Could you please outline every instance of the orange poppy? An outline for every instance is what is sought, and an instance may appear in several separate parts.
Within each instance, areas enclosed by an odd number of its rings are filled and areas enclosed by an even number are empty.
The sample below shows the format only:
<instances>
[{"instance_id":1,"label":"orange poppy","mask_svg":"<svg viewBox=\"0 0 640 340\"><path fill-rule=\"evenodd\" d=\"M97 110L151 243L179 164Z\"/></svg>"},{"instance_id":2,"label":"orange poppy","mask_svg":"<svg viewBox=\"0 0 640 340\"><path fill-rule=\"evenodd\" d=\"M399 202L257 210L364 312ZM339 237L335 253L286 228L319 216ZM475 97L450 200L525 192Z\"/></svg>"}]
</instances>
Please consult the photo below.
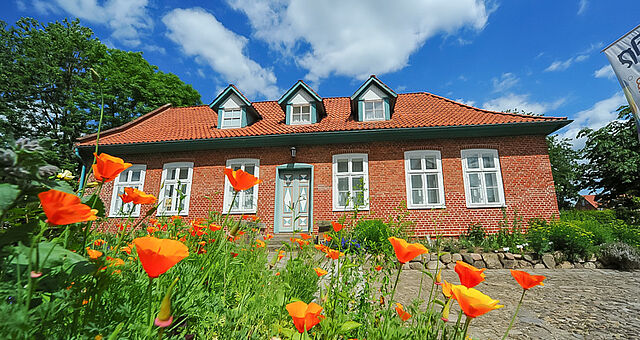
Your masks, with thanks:
<instances>
[{"instance_id":1,"label":"orange poppy","mask_svg":"<svg viewBox=\"0 0 640 340\"><path fill-rule=\"evenodd\" d=\"M275 237L271 234L267 234L262 238L266 241L267 240L273 239L271 238Z\"/></svg>"},{"instance_id":2,"label":"orange poppy","mask_svg":"<svg viewBox=\"0 0 640 340\"><path fill-rule=\"evenodd\" d=\"M450 298L452 295L452 284L445 280L442 284L442 292L445 297Z\"/></svg>"},{"instance_id":3,"label":"orange poppy","mask_svg":"<svg viewBox=\"0 0 640 340\"><path fill-rule=\"evenodd\" d=\"M286 252L282 250L281 249L278 253L277 259L278 261L282 259L285 256Z\"/></svg>"},{"instance_id":4,"label":"orange poppy","mask_svg":"<svg viewBox=\"0 0 640 340\"><path fill-rule=\"evenodd\" d=\"M53 225L63 225L95 220L97 219L97 210L91 208L87 205L83 204L78 196L68 193L52 189L38 194L42 207L47 218L47 222Z\"/></svg>"},{"instance_id":5,"label":"orange poppy","mask_svg":"<svg viewBox=\"0 0 640 340\"><path fill-rule=\"evenodd\" d=\"M457 301L460 307L467 317L474 318L484 314L492 310L504 307L503 305L498 305L499 301L495 300L473 288L468 288L463 285L452 285L452 292L453 296Z\"/></svg>"},{"instance_id":6,"label":"orange poppy","mask_svg":"<svg viewBox=\"0 0 640 340\"><path fill-rule=\"evenodd\" d=\"M314 244L314 247L322 252L327 253L330 248L328 246L320 244L316 244L315 246Z\"/></svg>"},{"instance_id":7,"label":"orange poppy","mask_svg":"<svg viewBox=\"0 0 640 340\"><path fill-rule=\"evenodd\" d=\"M279 272L275 273L275 276L280 276L281 274L282 273Z\"/></svg>"},{"instance_id":8,"label":"orange poppy","mask_svg":"<svg viewBox=\"0 0 640 340\"><path fill-rule=\"evenodd\" d=\"M132 250L131 246L124 246L120 248L120 250L127 253L127 254L131 254L131 250Z\"/></svg>"},{"instance_id":9,"label":"orange poppy","mask_svg":"<svg viewBox=\"0 0 640 340\"><path fill-rule=\"evenodd\" d=\"M411 314L410 314L404 310L403 305L399 303L396 303L396 311L398 315L403 321L407 321L410 317L411 319Z\"/></svg>"},{"instance_id":10,"label":"orange poppy","mask_svg":"<svg viewBox=\"0 0 640 340\"><path fill-rule=\"evenodd\" d=\"M334 231L337 232L338 232L343 229L344 226L342 224L335 222L332 221L331 223Z\"/></svg>"},{"instance_id":11,"label":"orange poppy","mask_svg":"<svg viewBox=\"0 0 640 340\"><path fill-rule=\"evenodd\" d=\"M300 233L301 238L304 240L308 240L312 238L312 236L308 234L304 233Z\"/></svg>"},{"instance_id":12,"label":"orange poppy","mask_svg":"<svg viewBox=\"0 0 640 340\"><path fill-rule=\"evenodd\" d=\"M104 254L100 251L91 249L87 247L86 249L87 253L87 254L90 258L91 259L96 259L102 256Z\"/></svg>"},{"instance_id":13,"label":"orange poppy","mask_svg":"<svg viewBox=\"0 0 640 340\"><path fill-rule=\"evenodd\" d=\"M256 239L256 243L255 247L258 248L262 248L266 246L266 243L263 241L258 239L257 241Z\"/></svg>"},{"instance_id":14,"label":"orange poppy","mask_svg":"<svg viewBox=\"0 0 640 340\"><path fill-rule=\"evenodd\" d=\"M331 241L332 239L332 238L328 233L324 233L323 236L326 241Z\"/></svg>"},{"instance_id":15,"label":"orange poppy","mask_svg":"<svg viewBox=\"0 0 640 340\"><path fill-rule=\"evenodd\" d=\"M94 246L100 246L106 243L106 241L102 239L97 239L93 242Z\"/></svg>"},{"instance_id":16,"label":"orange poppy","mask_svg":"<svg viewBox=\"0 0 640 340\"><path fill-rule=\"evenodd\" d=\"M147 194L142 191L135 188L127 187L124 189L125 193L119 195L124 203L132 202L135 204L152 204L156 202L156 197L151 194Z\"/></svg>"},{"instance_id":17,"label":"orange poppy","mask_svg":"<svg viewBox=\"0 0 640 340\"><path fill-rule=\"evenodd\" d=\"M332 248L327 248L327 253L326 257L336 260L340 257L344 255L344 253L337 250L331 249Z\"/></svg>"},{"instance_id":18,"label":"orange poppy","mask_svg":"<svg viewBox=\"0 0 640 340\"><path fill-rule=\"evenodd\" d=\"M164 273L180 261L189 256L189 252L187 246L178 241L169 239L160 239L149 236L145 236L133 240L139 257L143 267L150 278L155 278Z\"/></svg>"},{"instance_id":19,"label":"orange poppy","mask_svg":"<svg viewBox=\"0 0 640 340\"><path fill-rule=\"evenodd\" d=\"M222 229L222 227L218 225L214 224L210 224L209 227L209 229L213 232L217 231Z\"/></svg>"},{"instance_id":20,"label":"orange poppy","mask_svg":"<svg viewBox=\"0 0 640 340\"><path fill-rule=\"evenodd\" d=\"M258 184L261 183L261 180L251 174L246 172L241 169L235 171L230 168L225 168L224 171L225 174L233 188L237 191L241 191L249 189Z\"/></svg>"},{"instance_id":21,"label":"orange poppy","mask_svg":"<svg viewBox=\"0 0 640 340\"><path fill-rule=\"evenodd\" d=\"M251 220L252 222L256 222L259 218L257 216L253 215L243 215L242 218L242 220ZM253 231L256 231L254 228Z\"/></svg>"},{"instance_id":22,"label":"orange poppy","mask_svg":"<svg viewBox=\"0 0 640 340\"><path fill-rule=\"evenodd\" d=\"M309 330L319 323L325 316L320 315L323 309L321 306L313 302L308 305L302 301L297 301L286 305L286 308L289 314L292 318L295 326L297 330L301 333Z\"/></svg>"},{"instance_id":23,"label":"orange poppy","mask_svg":"<svg viewBox=\"0 0 640 340\"><path fill-rule=\"evenodd\" d=\"M378 271L379 271L383 268L382 267L381 265L377 265L376 267L375 265L375 270Z\"/></svg>"},{"instance_id":24,"label":"orange poppy","mask_svg":"<svg viewBox=\"0 0 640 340\"><path fill-rule=\"evenodd\" d=\"M398 238L394 237L390 237L388 240L390 241L393 247L397 257L400 263L406 263L410 261L416 257L422 254L428 253L428 249L424 245L417 243L409 243L403 239Z\"/></svg>"},{"instance_id":25,"label":"orange poppy","mask_svg":"<svg viewBox=\"0 0 640 340\"><path fill-rule=\"evenodd\" d=\"M520 285L523 289L527 290L535 286L539 285L543 286L545 284L542 282L547 277L539 275L531 275L523 271L515 270L511 270L511 273L514 278Z\"/></svg>"},{"instance_id":26,"label":"orange poppy","mask_svg":"<svg viewBox=\"0 0 640 340\"><path fill-rule=\"evenodd\" d=\"M155 232L159 230L156 227L148 226L146 229L149 234L153 234Z\"/></svg>"},{"instance_id":27,"label":"orange poppy","mask_svg":"<svg viewBox=\"0 0 640 340\"><path fill-rule=\"evenodd\" d=\"M123 171L132 166L132 163L126 163L120 158L116 157L103 153L98 156L95 152L94 155L96 158L96 163L92 167L95 179L98 181L109 182L113 180Z\"/></svg>"},{"instance_id":28,"label":"orange poppy","mask_svg":"<svg viewBox=\"0 0 640 340\"><path fill-rule=\"evenodd\" d=\"M485 276L484 272L485 268L479 269L462 261L456 261L455 271L459 277L461 285L462 285L468 288L472 288L480 283L485 280Z\"/></svg>"},{"instance_id":29,"label":"orange poppy","mask_svg":"<svg viewBox=\"0 0 640 340\"><path fill-rule=\"evenodd\" d=\"M319 277L320 277L327 274L329 272L321 268L317 267L318 268L314 268L314 270L318 276Z\"/></svg>"}]
</instances>

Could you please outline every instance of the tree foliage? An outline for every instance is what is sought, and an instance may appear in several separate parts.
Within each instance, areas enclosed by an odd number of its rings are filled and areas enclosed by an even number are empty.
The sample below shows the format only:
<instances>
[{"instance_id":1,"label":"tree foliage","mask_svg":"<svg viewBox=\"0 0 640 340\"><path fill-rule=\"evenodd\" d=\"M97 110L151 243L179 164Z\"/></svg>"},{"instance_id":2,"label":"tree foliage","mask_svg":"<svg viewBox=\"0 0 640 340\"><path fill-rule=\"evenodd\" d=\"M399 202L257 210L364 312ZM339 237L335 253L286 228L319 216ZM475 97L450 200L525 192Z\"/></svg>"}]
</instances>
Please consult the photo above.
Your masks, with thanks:
<instances>
[{"instance_id":1,"label":"tree foliage","mask_svg":"<svg viewBox=\"0 0 640 340\"><path fill-rule=\"evenodd\" d=\"M23 18L10 27L0 20L0 137L3 144L21 137L36 139L47 138L54 141L47 160L52 164L73 170L78 162L73 153L73 142L83 134L95 132L100 112L100 97L101 89L105 96L105 110L104 129L119 126L165 103L171 103L176 106L201 104L199 93L176 76L158 71L157 67L148 63L139 52L129 52L108 48L95 37L91 29L80 25L79 20L56 22L43 24L32 18ZM94 69L102 76L100 81L92 80L90 68Z\"/></svg>"},{"instance_id":2,"label":"tree foliage","mask_svg":"<svg viewBox=\"0 0 640 340\"><path fill-rule=\"evenodd\" d=\"M547 136L549 155L555 187L558 205L562 209L567 209L572 207L574 201L578 198L580 189L580 182L579 184L580 175L578 171L578 160L580 157L580 153L573 149L569 139L565 138L560 138L556 135Z\"/></svg>"}]
</instances>

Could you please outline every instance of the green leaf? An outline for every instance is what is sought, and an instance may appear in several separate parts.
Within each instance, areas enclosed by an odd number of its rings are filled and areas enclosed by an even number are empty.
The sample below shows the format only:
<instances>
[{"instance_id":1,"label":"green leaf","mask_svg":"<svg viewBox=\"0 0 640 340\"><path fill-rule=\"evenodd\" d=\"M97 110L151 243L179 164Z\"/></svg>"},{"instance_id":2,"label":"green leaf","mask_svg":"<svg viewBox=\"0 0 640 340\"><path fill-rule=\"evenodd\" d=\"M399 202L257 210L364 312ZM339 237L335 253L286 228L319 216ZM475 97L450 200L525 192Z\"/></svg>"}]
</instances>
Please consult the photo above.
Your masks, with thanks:
<instances>
[{"instance_id":1,"label":"green leaf","mask_svg":"<svg viewBox=\"0 0 640 340\"><path fill-rule=\"evenodd\" d=\"M94 271L95 267L92 263L88 262L86 258L76 253L72 252L53 242L43 241L38 244L34 249L31 258L32 263L36 263L36 258L39 257L39 263L38 267L42 270L49 271L56 273L64 273L70 276L76 276L88 274ZM28 258L30 247L20 244L14 248L15 256L11 263L15 265L28 266ZM36 251L39 251L39 256L36 256Z\"/></svg>"},{"instance_id":2,"label":"green leaf","mask_svg":"<svg viewBox=\"0 0 640 340\"><path fill-rule=\"evenodd\" d=\"M425 274L431 278L431 279L435 279L434 278L433 274L426 270L421 270L421 272Z\"/></svg>"},{"instance_id":3,"label":"green leaf","mask_svg":"<svg viewBox=\"0 0 640 340\"><path fill-rule=\"evenodd\" d=\"M99 196L94 194L90 196L86 196L82 198L82 203L83 203L94 209L98 210L97 216L100 217L105 217L105 206L102 200L101 200Z\"/></svg>"},{"instance_id":4,"label":"green leaf","mask_svg":"<svg viewBox=\"0 0 640 340\"><path fill-rule=\"evenodd\" d=\"M357 323L359 322L352 321L350 320L343 323L340 328L339 332L342 334L348 333L348 332L361 326L363 324Z\"/></svg>"},{"instance_id":5,"label":"green leaf","mask_svg":"<svg viewBox=\"0 0 640 340\"><path fill-rule=\"evenodd\" d=\"M17 198L20 192L19 188L17 185L6 183L2 183L0 186L0 214L10 207Z\"/></svg>"},{"instance_id":6,"label":"green leaf","mask_svg":"<svg viewBox=\"0 0 640 340\"><path fill-rule=\"evenodd\" d=\"M434 299L433 302L439 305L444 306L445 304L444 302L438 299Z\"/></svg>"}]
</instances>

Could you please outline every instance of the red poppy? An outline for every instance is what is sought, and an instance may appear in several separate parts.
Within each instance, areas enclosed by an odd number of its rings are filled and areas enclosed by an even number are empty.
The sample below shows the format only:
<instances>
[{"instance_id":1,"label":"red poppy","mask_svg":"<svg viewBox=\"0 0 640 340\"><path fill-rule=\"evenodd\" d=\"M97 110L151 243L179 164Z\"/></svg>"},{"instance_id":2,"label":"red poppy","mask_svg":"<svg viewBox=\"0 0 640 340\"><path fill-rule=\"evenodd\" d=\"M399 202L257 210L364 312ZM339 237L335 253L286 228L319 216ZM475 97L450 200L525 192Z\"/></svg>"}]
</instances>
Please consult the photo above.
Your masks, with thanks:
<instances>
[{"instance_id":1,"label":"red poppy","mask_svg":"<svg viewBox=\"0 0 640 340\"><path fill-rule=\"evenodd\" d=\"M480 283L485 280L485 276L484 272L485 268L479 269L466 263L462 261L457 261L454 269L459 276L460 284L468 288L472 288L476 286Z\"/></svg>"},{"instance_id":2,"label":"red poppy","mask_svg":"<svg viewBox=\"0 0 640 340\"><path fill-rule=\"evenodd\" d=\"M148 226L146 229L149 234L152 234L159 230L156 227Z\"/></svg>"},{"instance_id":3,"label":"red poppy","mask_svg":"<svg viewBox=\"0 0 640 340\"><path fill-rule=\"evenodd\" d=\"M304 240L308 240L312 238L312 236L308 234L304 233L300 233L301 238Z\"/></svg>"},{"instance_id":4,"label":"red poppy","mask_svg":"<svg viewBox=\"0 0 640 340\"><path fill-rule=\"evenodd\" d=\"M332 238L329 234L325 233L324 232L323 236L326 241L331 241L332 239Z\"/></svg>"},{"instance_id":5,"label":"red poppy","mask_svg":"<svg viewBox=\"0 0 640 340\"><path fill-rule=\"evenodd\" d=\"M323 309L321 306L313 302L308 305L302 301L297 301L286 305L286 308L293 320L295 326L299 333L303 333L306 331L308 331L320 322L325 316L320 315Z\"/></svg>"},{"instance_id":6,"label":"red poppy","mask_svg":"<svg viewBox=\"0 0 640 340\"><path fill-rule=\"evenodd\" d=\"M209 227L209 229L213 232L217 231L222 229L222 227L218 225L214 224L210 224Z\"/></svg>"},{"instance_id":7,"label":"red poppy","mask_svg":"<svg viewBox=\"0 0 640 340\"><path fill-rule=\"evenodd\" d=\"M231 252L232 257L234 257L234 258L238 256L240 254L233 252Z\"/></svg>"},{"instance_id":8,"label":"red poppy","mask_svg":"<svg viewBox=\"0 0 640 340\"><path fill-rule=\"evenodd\" d=\"M286 252L282 250L281 249L278 253L277 259L278 261L282 259L285 256Z\"/></svg>"},{"instance_id":9,"label":"red poppy","mask_svg":"<svg viewBox=\"0 0 640 340\"><path fill-rule=\"evenodd\" d=\"M398 238L394 237L390 237L388 240L390 241L393 247L397 257L400 263L406 263L410 261L416 257L422 254L428 253L428 249L424 245L417 243L409 243L403 239Z\"/></svg>"},{"instance_id":10,"label":"red poppy","mask_svg":"<svg viewBox=\"0 0 640 340\"><path fill-rule=\"evenodd\" d=\"M403 321L407 321L410 317L411 319L411 314L410 314L404 310L403 305L399 303L396 303L396 311L398 315Z\"/></svg>"},{"instance_id":11,"label":"red poppy","mask_svg":"<svg viewBox=\"0 0 640 340\"><path fill-rule=\"evenodd\" d=\"M383 268L382 267L381 265L377 265L375 268L376 271L379 271Z\"/></svg>"},{"instance_id":12,"label":"red poppy","mask_svg":"<svg viewBox=\"0 0 640 340\"><path fill-rule=\"evenodd\" d=\"M267 240L273 239L271 238L275 237L271 234L267 234L262 238L266 241Z\"/></svg>"},{"instance_id":13,"label":"red poppy","mask_svg":"<svg viewBox=\"0 0 640 340\"><path fill-rule=\"evenodd\" d=\"M329 272L321 268L317 267L315 268L314 269L314 270L316 273L318 277L320 277L327 274Z\"/></svg>"},{"instance_id":14,"label":"red poppy","mask_svg":"<svg viewBox=\"0 0 640 340\"><path fill-rule=\"evenodd\" d=\"M207 235L207 232L203 230L204 228L204 226L200 225L193 225L192 228L189 229L189 234L190 232L191 236L197 236L199 237L203 235Z\"/></svg>"},{"instance_id":15,"label":"red poppy","mask_svg":"<svg viewBox=\"0 0 640 340\"><path fill-rule=\"evenodd\" d=\"M537 275L531 275L523 271L515 270L511 270L511 273L514 278L520 285L523 289L527 290L535 286L539 285L543 286L545 283L541 282L547 278L545 276Z\"/></svg>"},{"instance_id":16,"label":"red poppy","mask_svg":"<svg viewBox=\"0 0 640 340\"><path fill-rule=\"evenodd\" d=\"M169 239L160 239L149 236L133 239L140 260L144 269L151 278L155 278L164 273L180 261L189 256L189 252L187 246L178 241Z\"/></svg>"},{"instance_id":17,"label":"red poppy","mask_svg":"<svg viewBox=\"0 0 640 340\"><path fill-rule=\"evenodd\" d=\"M144 193L144 192L134 188L127 187L124 189L125 193L120 195L121 199L122 199L123 203L127 203L132 202L135 204L151 204L155 203L156 199L154 195Z\"/></svg>"},{"instance_id":18,"label":"red poppy","mask_svg":"<svg viewBox=\"0 0 640 340\"><path fill-rule=\"evenodd\" d=\"M343 229L343 225L339 223L335 222L332 221L331 223L334 231L337 232L338 232Z\"/></svg>"},{"instance_id":19,"label":"red poppy","mask_svg":"<svg viewBox=\"0 0 640 340\"><path fill-rule=\"evenodd\" d=\"M241 169L235 171L230 168L225 168L224 172L233 188L237 191L241 191L249 189L258 184L261 183L261 180L251 174L246 172Z\"/></svg>"},{"instance_id":20,"label":"red poppy","mask_svg":"<svg viewBox=\"0 0 640 340\"><path fill-rule=\"evenodd\" d=\"M340 257L344 255L344 253L340 252L340 251L328 248L327 249L327 253L326 257L336 260Z\"/></svg>"},{"instance_id":21,"label":"red poppy","mask_svg":"<svg viewBox=\"0 0 640 340\"><path fill-rule=\"evenodd\" d=\"M132 163L126 163L120 158L116 157L103 153L98 156L95 152L94 155L96 158L96 163L92 167L94 175L97 181L108 182L113 180L123 171L132 166Z\"/></svg>"},{"instance_id":22,"label":"red poppy","mask_svg":"<svg viewBox=\"0 0 640 340\"><path fill-rule=\"evenodd\" d=\"M63 225L95 220L98 219L96 215L97 211L82 203L79 197L73 194L55 190L52 189L41 193L38 196L45 214L47 217L47 222L53 225Z\"/></svg>"}]
</instances>

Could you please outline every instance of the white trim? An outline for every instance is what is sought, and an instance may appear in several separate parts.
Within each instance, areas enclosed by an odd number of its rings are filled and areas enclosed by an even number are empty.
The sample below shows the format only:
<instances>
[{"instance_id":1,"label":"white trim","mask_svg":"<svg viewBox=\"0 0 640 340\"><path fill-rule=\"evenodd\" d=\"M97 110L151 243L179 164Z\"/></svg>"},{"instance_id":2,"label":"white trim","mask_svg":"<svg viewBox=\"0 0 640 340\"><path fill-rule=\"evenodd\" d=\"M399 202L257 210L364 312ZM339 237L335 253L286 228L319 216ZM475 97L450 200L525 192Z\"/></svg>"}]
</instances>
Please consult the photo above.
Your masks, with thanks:
<instances>
[{"instance_id":1,"label":"white trim","mask_svg":"<svg viewBox=\"0 0 640 340\"><path fill-rule=\"evenodd\" d=\"M240 164L242 170L245 170L246 165L254 165L254 176L259 177L259 167L260 163L259 159L247 158L239 158L237 159L228 159L226 162L226 167L228 168L235 164ZM238 204L239 209L232 209L230 214L249 214L257 212L258 190L259 185L256 185L252 188L253 192L252 209L245 209ZM229 210L233 197L232 190L233 188L225 175L224 195L223 202L223 209L222 213L226 214ZM246 191L240 191L236 197L236 202L244 202Z\"/></svg>"},{"instance_id":2,"label":"white trim","mask_svg":"<svg viewBox=\"0 0 640 340\"><path fill-rule=\"evenodd\" d=\"M146 165L140 164L134 164L115 178L113 186L112 195L108 217L128 217L127 209L121 210L115 206L120 199L118 192L119 187L133 187L144 192L145 175L146 171ZM140 213L140 205L134 205L132 202L125 205L133 206L134 209L130 216L133 217L139 217ZM138 181L131 181L130 178L132 171L140 170L140 177ZM124 183L120 181L121 174L126 174L128 180Z\"/></svg>"},{"instance_id":3,"label":"white trim","mask_svg":"<svg viewBox=\"0 0 640 340\"><path fill-rule=\"evenodd\" d=\"M404 152L405 176L407 204L407 209L420 209L445 208L445 198L444 191L443 172L440 151L434 150L413 150ZM411 175L422 175L423 190L424 204L414 204L412 201ZM435 204L431 204L427 203L426 174L436 174L437 180L438 198L439 202ZM426 164L424 159L428 157L435 157L436 165L436 169L426 169ZM410 159L415 159L418 158L421 160L421 170L411 170L410 163Z\"/></svg>"},{"instance_id":4,"label":"white trim","mask_svg":"<svg viewBox=\"0 0 640 340\"><path fill-rule=\"evenodd\" d=\"M184 216L188 215L192 182L193 180L193 162L173 162L163 164L162 180L158 200L159 204L156 215L161 216L181 215ZM175 209L171 210L165 210L165 190L168 185L175 185L179 183L185 185L184 196L185 194L183 209L179 211ZM171 169L187 168L187 179L179 179L180 173L176 174L176 179L168 180L167 175ZM177 197L177 191L174 190L174 194L172 196ZM172 206L173 202L171 202Z\"/></svg>"},{"instance_id":5,"label":"white trim","mask_svg":"<svg viewBox=\"0 0 640 340\"><path fill-rule=\"evenodd\" d=\"M358 210L364 211L369 210L369 186L368 163L368 154L364 153L351 153L347 154L341 154L333 155L332 160L332 191L333 211L351 211L355 210L353 203L353 199L349 199L347 206L339 206L338 177L345 177L349 178L349 193L353 193L352 181L351 177L359 176L363 176L363 195L364 205L357 207ZM363 167L362 172L352 172L352 163L354 159L362 159L363 163ZM338 174L338 160L348 160L348 171Z\"/></svg>"},{"instance_id":6,"label":"white trim","mask_svg":"<svg viewBox=\"0 0 640 340\"><path fill-rule=\"evenodd\" d=\"M362 117L363 121L384 121L386 115L384 101L383 99L376 99L374 100L363 100L363 115ZM368 103L374 103L374 106L372 111L374 116L374 118L370 119L367 119L366 111L366 104ZM379 103L381 105L382 117L378 118L375 117L375 111L376 113L375 104L375 103Z\"/></svg>"},{"instance_id":7,"label":"white trim","mask_svg":"<svg viewBox=\"0 0 640 340\"><path fill-rule=\"evenodd\" d=\"M461 150L461 158L466 201L467 208L485 208L506 207L504 192L504 188L499 160L498 151L494 149L468 149L464 150ZM496 177L498 196L498 202L486 203L486 194L487 190L485 182L485 176L483 175L489 173L495 173ZM481 174L480 179L481 198L482 202L478 203L473 203L471 200L471 191L468 174L475 173ZM494 166L493 168L485 168L483 164L482 156L489 154L493 156ZM478 169L468 169L467 158L471 156L478 156Z\"/></svg>"},{"instance_id":8,"label":"white trim","mask_svg":"<svg viewBox=\"0 0 640 340\"><path fill-rule=\"evenodd\" d=\"M311 104L309 103L305 103L307 104L292 104L291 107L291 112L290 125L300 125L311 124L312 120L311 114L312 116ZM296 108L300 108L300 118L302 119L303 115L307 114L302 112L302 107L307 107L309 111L308 114L308 120L301 120L297 122L294 121L294 117L295 113L294 112Z\"/></svg>"},{"instance_id":9,"label":"white trim","mask_svg":"<svg viewBox=\"0 0 640 340\"><path fill-rule=\"evenodd\" d=\"M220 121L221 126L220 127L221 129L225 129L240 128L242 124L242 109L240 108L225 108L222 112L221 123ZM238 114L238 117L232 117L234 123L237 119L237 124L225 124L225 119L227 115L232 113L236 114Z\"/></svg>"}]
</instances>

